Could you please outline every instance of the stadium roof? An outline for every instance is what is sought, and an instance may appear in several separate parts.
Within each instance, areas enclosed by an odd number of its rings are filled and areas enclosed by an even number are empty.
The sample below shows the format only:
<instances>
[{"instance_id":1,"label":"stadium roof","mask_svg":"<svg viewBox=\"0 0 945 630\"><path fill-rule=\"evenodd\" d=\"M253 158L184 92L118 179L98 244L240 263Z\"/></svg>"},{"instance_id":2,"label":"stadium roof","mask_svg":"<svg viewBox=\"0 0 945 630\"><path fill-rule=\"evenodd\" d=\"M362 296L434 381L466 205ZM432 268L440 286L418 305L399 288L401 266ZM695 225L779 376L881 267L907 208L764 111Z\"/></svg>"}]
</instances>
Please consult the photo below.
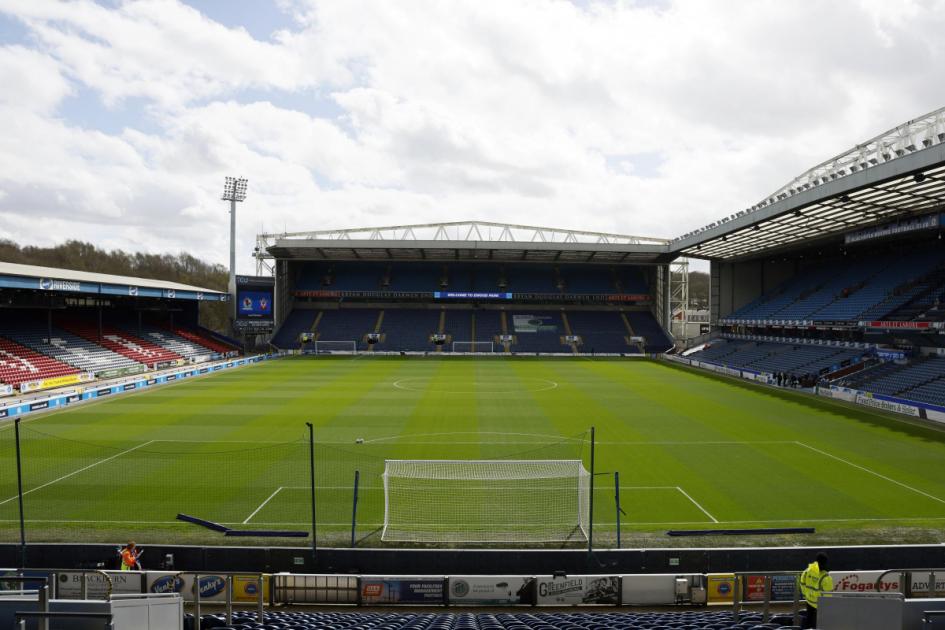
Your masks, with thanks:
<instances>
[{"instance_id":1,"label":"stadium roof","mask_svg":"<svg viewBox=\"0 0 945 630\"><path fill-rule=\"evenodd\" d=\"M59 291L83 293L98 293L147 297L159 297L183 299L205 299L216 300L225 299L226 293L204 288L174 282L56 268L0 262L0 288L12 288Z\"/></svg>"},{"instance_id":2,"label":"stadium roof","mask_svg":"<svg viewBox=\"0 0 945 630\"><path fill-rule=\"evenodd\" d=\"M257 237L257 257L262 258L317 260L454 260L516 262L592 262L609 263L632 262L664 262L670 259L668 239L477 221L409 225L275 234L262 234Z\"/></svg>"},{"instance_id":3,"label":"stadium roof","mask_svg":"<svg viewBox=\"0 0 945 630\"><path fill-rule=\"evenodd\" d=\"M922 117L907 122L811 169L795 179L758 204L672 241L671 248L674 253L697 258L722 259L765 254L807 241L839 237L842 233L945 209L945 106Z\"/></svg>"}]
</instances>

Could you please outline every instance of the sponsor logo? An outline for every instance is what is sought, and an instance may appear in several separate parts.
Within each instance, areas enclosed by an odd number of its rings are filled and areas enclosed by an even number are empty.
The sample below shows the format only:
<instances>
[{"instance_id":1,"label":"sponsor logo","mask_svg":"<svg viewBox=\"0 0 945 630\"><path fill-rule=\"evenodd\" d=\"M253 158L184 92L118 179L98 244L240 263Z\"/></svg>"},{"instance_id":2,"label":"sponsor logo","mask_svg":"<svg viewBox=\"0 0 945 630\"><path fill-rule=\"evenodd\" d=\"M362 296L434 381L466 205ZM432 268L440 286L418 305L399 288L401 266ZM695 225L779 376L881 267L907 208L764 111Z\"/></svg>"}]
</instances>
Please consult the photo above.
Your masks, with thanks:
<instances>
[{"instance_id":1,"label":"sponsor logo","mask_svg":"<svg viewBox=\"0 0 945 630\"><path fill-rule=\"evenodd\" d=\"M869 592L877 590L876 579L861 578L859 574L850 574L837 579L835 587L835 591L844 592ZM881 592L898 592L900 589L898 579L886 581L880 581L878 590Z\"/></svg>"},{"instance_id":2,"label":"sponsor logo","mask_svg":"<svg viewBox=\"0 0 945 630\"><path fill-rule=\"evenodd\" d=\"M245 584L244 588L244 592L248 595L256 595L258 591L257 583L253 582L250 582Z\"/></svg>"},{"instance_id":3,"label":"sponsor logo","mask_svg":"<svg viewBox=\"0 0 945 630\"><path fill-rule=\"evenodd\" d=\"M380 597L383 592L383 583L364 583L362 590L362 595L365 597Z\"/></svg>"},{"instance_id":4,"label":"sponsor logo","mask_svg":"<svg viewBox=\"0 0 945 630\"><path fill-rule=\"evenodd\" d=\"M200 375L201 374L204 374L208 372L210 370L207 368L203 368L199 370Z\"/></svg>"},{"instance_id":5,"label":"sponsor logo","mask_svg":"<svg viewBox=\"0 0 945 630\"><path fill-rule=\"evenodd\" d=\"M4 418L8 416L9 412L9 410L7 409L0 409L0 418Z\"/></svg>"},{"instance_id":6,"label":"sponsor logo","mask_svg":"<svg viewBox=\"0 0 945 630\"><path fill-rule=\"evenodd\" d=\"M179 593L183 589L184 581L180 576L167 575L159 578L153 582L149 590L153 593Z\"/></svg>"},{"instance_id":7,"label":"sponsor logo","mask_svg":"<svg viewBox=\"0 0 945 630\"><path fill-rule=\"evenodd\" d=\"M66 403L70 403L77 402L81 400L81 395L79 394L72 394L68 396L67 396L65 400Z\"/></svg>"},{"instance_id":8,"label":"sponsor logo","mask_svg":"<svg viewBox=\"0 0 945 630\"><path fill-rule=\"evenodd\" d=\"M201 598L208 598L223 592L226 587L226 583L225 579L219 576L206 576L200 578L198 587L199 593Z\"/></svg>"},{"instance_id":9,"label":"sponsor logo","mask_svg":"<svg viewBox=\"0 0 945 630\"><path fill-rule=\"evenodd\" d=\"M137 296L138 294L138 287L134 286L129 286L128 289L128 294L131 296Z\"/></svg>"},{"instance_id":10,"label":"sponsor logo","mask_svg":"<svg viewBox=\"0 0 945 630\"><path fill-rule=\"evenodd\" d=\"M97 396L101 397L102 396L110 395L112 392L111 388L105 388L97 390Z\"/></svg>"},{"instance_id":11,"label":"sponsor logo","mask_svg":"<svg viewBox=\"0 0 945 630\"><path fill-rule=\"evenodd\" d=\"M469 584L464 580L457 580L451 583L451 593L456 597L465 597L469 594L470 590Z\"/></svg>"},{"instance_id":12,"label":"sponsor logo","mask_svg":"<svg viewBox=\"0 0 945 630\"><path fill-rule=\"evenodd\" d=\"M177 375L175 374L169 374L171 375L167 375L166 380L169 381L175 380L177 379Z\"/></svg>"},{"instance_id":13,"label":"sponsor logo","mask_svg":"<svg viewBox=\"0 0 945 630\"><path fill-rule=\"evenodd\" d=\"M49 407L49 401L41 401L43 402L38 402L30 404L29 408L31 412L37 410L45 409Z\"/></svg>"},{"instance_id":14,"label":"sponsor logo","mask_svg":"<svg viewBox=\"0 0 945 630\"><path fill-rule=\"evenodd\" d=\"M720 595L727 595L732 591L732 586L728 581L722 582L718 584L717 590Z\"/></svg>"},{"instance_id":15,"label":"sponsor logo","mask_svg":"<svg viewBox=\"0 0 945 630\"><path fill-rule=\"evenodd\" d=\"M204 299L204 295L202 292L198 292L196 295L196 299L198 300L202 300Z\"/></svg>"},{"instance_id":16,"label":"sponsor logo","mask_svg":"<svg viewBox=\"0 0 945 630\"><path fill-rule=\"evenodd\" d=\"M42 278L39 283L40 290L73 291L77 292L82 290L79 282L72 281L56 280L46 278Z\"/></svg>"},{"instance_id":17,"label":"sponsor logo","mask_svg":"<svg viewBox=\"0 0 945 630\"><path fill-rule=\"evenodd\" d=\"M153 385L157 383L157 379L153 378L149 378L146 382L146 385Z\"/></svg>"},{"instance_id":18,"label":"sponsor logo","mask_svg":"<svg viewBox=\"0 0 945 630\"><path fill-rule=\"evenodd\" d=\"M123 386L123 391L127 391L132 390L136 388L136 384L134 383L128 383Z\"/></svg>"}]
</instances>

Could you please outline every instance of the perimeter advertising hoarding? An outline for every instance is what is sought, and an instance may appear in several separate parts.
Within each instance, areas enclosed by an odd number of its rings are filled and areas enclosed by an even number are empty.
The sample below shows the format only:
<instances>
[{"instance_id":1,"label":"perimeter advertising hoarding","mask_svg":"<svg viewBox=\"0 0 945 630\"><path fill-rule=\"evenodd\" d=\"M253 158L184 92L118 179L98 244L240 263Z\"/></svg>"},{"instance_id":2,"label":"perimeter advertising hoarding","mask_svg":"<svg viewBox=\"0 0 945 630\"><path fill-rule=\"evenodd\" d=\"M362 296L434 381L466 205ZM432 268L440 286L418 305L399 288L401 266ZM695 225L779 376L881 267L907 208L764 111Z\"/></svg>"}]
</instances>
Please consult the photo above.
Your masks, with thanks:
<instances>
[{"instance_id":1,"label":"perimeter advertising hoarding","mask_svg":"<svg viewBox=\"0 0 945 630\"><path fill-rule=\"evenodd\" d=\"M707 574L707 603L711 605L714 604L732 603L733 601L735 586L735 575L730 574Z\"/></svg>"},{"instance_id":2,"label":"perimeter advertising hoarding","mask_svg":"<svg viewBox=\"0 0 945 630\"><path fill-rule=\"evenodd\" d=\"M106 599L109 593L114 594L140 594L142 590L142 579L144 574L139 571L107 571L107 578L104 573L90 572L85 572L87 595L89 599ZM57 573L58 589L58 598L63 599L79 599L82 595L82 588L83 572L75 571L62 571Z\"/></svg>"},{"instance_id":3,"label":"perimeter advertising hoarding","mask_svg":"<svg viewBox=\"0 0 945 630\"><path fill-rule=\"evenodd\" d=\"M795 586L797 582L797 578L792 575L779 575L771 577L771 601L793 601L794 597ZM761 575L751 575L746 577L744 584L744 601L763 601L766 589L765 581L765 577ZM798 597L802 599L799 593Z\"/></svg>"},{"instance_id":4,"label":"perimeter advertising hoarding","mask_svg":"<svg viewBox=\"0 0 945 630\"><path fill-rule=\"evenodd\" d=\"M531 578L519 576L466 576L466 577L449 577L449 603L456 605L512 605L531 604Z\"/></svg>"},{"instance_id":5,"label":"perimeter advertising hoarding","mask_svg":"<svg viewBox=\"0 0 945 630\"><path fill-rule=\"evenodd\" d=\"M194 575L174 572L168 572L148 571L146 588L148 593L179 593L184 600L189 602L194 600ZM226 601L226 578L222 575L200 575L199 582L200 598L202 602ZM250 604L258 602L258 584L257 577L252 575L233 575L233 602ZM264 576L263 583L263 597L264 601L268 600L269 576Z\"/></svg>"},{"instance_id":6,"label":"perimeter advertising hoarding","mask_svg":"<svg viewBox=\"0 0 945 630\"><path fill-rule=\"evenodd\" d=\"M536 582L536 604L541 605L572 605L605 604L615 605L619 603L620 585L619 577L615 575L573 575L565 577L540 576L535 578Z\"/></svg>"},{"instance_id":7,"label":"perimeter advertising hoarding","mask_svg":"<svg viewBox=\"0 0 945 630\"><path fill-rule=\"evenodd\" d=\"M372 577L366 576L361 578L361 603L371 605L398 604L425 605L442 605L444 601L444 584L445 580L441 577Z\"/></svg>"}]
</instances>

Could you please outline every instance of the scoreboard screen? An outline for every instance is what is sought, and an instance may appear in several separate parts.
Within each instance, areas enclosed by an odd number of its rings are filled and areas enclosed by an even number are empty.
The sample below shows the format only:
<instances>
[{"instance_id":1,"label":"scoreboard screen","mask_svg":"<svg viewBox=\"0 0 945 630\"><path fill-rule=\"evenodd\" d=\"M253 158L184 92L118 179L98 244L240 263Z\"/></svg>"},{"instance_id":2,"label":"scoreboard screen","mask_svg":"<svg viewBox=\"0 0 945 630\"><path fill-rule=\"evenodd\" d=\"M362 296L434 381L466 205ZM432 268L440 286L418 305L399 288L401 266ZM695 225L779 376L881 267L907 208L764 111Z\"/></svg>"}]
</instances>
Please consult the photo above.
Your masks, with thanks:
<instances>
[{"instance_id":1,"label":"scoreboard screen","mask_svg":"<svg viewBox=\"0 0 945 630\"><path fill-rule=\"evenodd\" d=\"M272 324L274 317L274 281L272 277L243 276L236 276L235 312L236 320L241 321L253 326Z\"/></svg>"}]
</instances>

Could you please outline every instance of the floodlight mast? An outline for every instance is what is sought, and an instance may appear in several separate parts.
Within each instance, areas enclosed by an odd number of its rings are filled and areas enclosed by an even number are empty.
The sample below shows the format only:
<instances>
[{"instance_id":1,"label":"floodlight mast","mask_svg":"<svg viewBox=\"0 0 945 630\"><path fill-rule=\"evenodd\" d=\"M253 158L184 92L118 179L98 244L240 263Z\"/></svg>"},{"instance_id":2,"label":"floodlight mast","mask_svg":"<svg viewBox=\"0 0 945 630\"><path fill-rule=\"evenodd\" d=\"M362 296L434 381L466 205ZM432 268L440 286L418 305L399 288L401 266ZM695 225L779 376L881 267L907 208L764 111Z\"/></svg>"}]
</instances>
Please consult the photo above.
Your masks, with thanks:
<instances>
[{"instance_id":1,"label":"floodlight mast","mask_svg":"<svg viewBox=\"0 0 945 630\"><path fill-rule=\"evenodd\" d=\"M236 236L236 203L245 201L246 196L248 179L244 178L236 178L227 176L225 179L224 191L221 199L230 202L230 251L228 291L234 304L235 310L236 290L236 267L235 258Z\"/></svg>"}]
</instances>

